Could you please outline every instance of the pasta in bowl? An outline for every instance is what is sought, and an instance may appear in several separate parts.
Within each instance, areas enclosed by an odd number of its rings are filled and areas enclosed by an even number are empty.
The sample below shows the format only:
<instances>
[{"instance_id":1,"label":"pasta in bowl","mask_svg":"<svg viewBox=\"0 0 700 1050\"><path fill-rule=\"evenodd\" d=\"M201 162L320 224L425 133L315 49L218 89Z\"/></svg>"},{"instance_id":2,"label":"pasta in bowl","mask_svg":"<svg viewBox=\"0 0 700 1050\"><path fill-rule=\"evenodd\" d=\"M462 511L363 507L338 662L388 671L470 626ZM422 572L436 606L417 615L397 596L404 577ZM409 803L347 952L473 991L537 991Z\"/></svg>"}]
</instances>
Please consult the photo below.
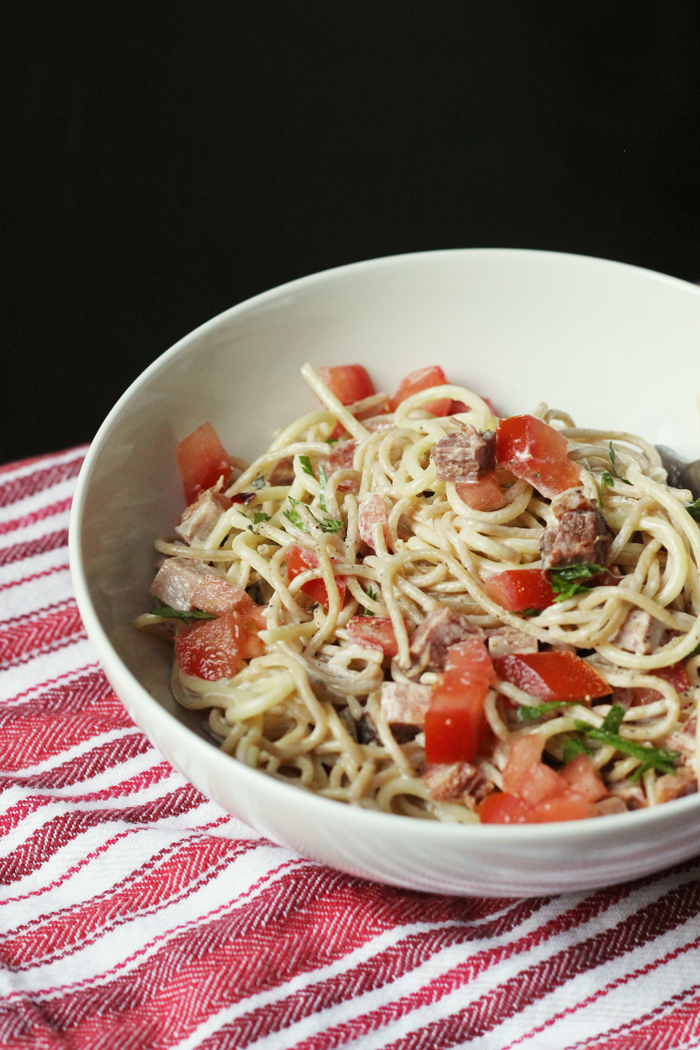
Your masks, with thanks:
<instances>
[{"instance_id":1,"label":"pasta in bowl","mask_svg":"<svg viewBox=\"0 0 700 1050\"><path fill-rule=\"evenodd\" d=\"M692 770L696 561L688 496L667 491L653 445L696 458L696 386L700 290L681 281L611 262L543 252L468 249L374 260L301 279L234 307L187 336L151 365L116 404L90 447L73 500L69 547L76 596L89 641L127 712L164 756L223 811L219 834L248 835L226 812L302 855L363 877L430 892L519 896L590 888L636 877L692 856L700 827L700 804L684 766ZM147 631L133 629L139 615L151 618L156 538L173 545L156 553L157 562L198 566L204 584L239 594L233 610L207 612L198 600L156 599L188 615L160 617ZM298 372L308 361L334 370L362 360L390 405L344 370L350 405L323 402ZM544 460L563 445L573 480L549 495L512 466L520 437ZM173 531L200 493L187 495L173 460L179 447L184 482L213 490L214 520L204 546ZM473 783L428 783L428 766L472 765L492 788L484 794ZM557 529L572 514L593 546L572 566L544 568L544 558L571 558L571 531ZM457 390L432 393L400 380L438 361ZM452 684L464 697L468 667L474 706L459 713L470 732L450 733ZM453 477L466 449L483 472L496 449L496 469L473 481ZM631 632L650 652L635 652L618 632L634 612L649 616ZM510 824L488 822L488 797L512 808ZM477 742L474 757L441 752L456 736ZM228 630L234 661L222 665L220 644L196 644ZM176 629L178 703L173 696L173 640L163 622ZM559 819L586 806L608 814L595 819ZM424 715L433 704L444 713L432 730ZM531 790L507 755L518 750ZM213 678L202 677L202 662L211 659ZM593 686L581 690L581 664ZM574 663L574 696L565 694ZM214 476L198 477L203 462Z\"/></svg>"},{"instance_id":2,"label":"pasta in bowl","mask_svg":"<svg viewBox=\"0 0 700 1050\"><path fill-rule=\"evenodd\" d=\"M651 807L697 792L697 702L698 698L700 511L689 491L670 488L659 454L645 439L625 432L577 428L567 413L539 404L534 413L498 419L491 404L464 387L450 384L440 366L423 367L403 379L394 398L377 391L362 365L315 369L307 363L301 371L323 406L286 426L252 463L228 457L209 423L182 440L176 452L189 503L172 538L155 544L165 558L151 589L161 605L135 622L142 628L176 627L173 692L184 709L209 711L208 726L226 753L287 783L349 805L442 822L518 824L578 820Z\"/></svg>"}]
</instances>

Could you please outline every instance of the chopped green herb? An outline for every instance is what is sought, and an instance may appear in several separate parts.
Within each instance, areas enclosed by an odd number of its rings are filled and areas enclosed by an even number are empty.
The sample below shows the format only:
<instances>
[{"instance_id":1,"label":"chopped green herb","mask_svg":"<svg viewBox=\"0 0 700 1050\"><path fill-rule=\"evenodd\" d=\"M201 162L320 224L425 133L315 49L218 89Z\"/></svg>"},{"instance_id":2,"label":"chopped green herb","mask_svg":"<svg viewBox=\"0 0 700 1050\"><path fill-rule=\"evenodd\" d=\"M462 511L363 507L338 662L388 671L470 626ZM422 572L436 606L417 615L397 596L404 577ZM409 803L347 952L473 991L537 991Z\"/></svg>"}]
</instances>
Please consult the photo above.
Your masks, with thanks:
<instances>
[{"instance_id":1,"label":"chopped green herb","mask_svg":"<svg viewBox=\"0 0 700 1050\"><path fill-rule=\"evenodd\" d=\"M339 439L337 438L328 438L327 440L326 438L326 443L332 448L337 443Z\"/></svg>"},{"instance_id":2,"label":"chopped green herb","mask_svg":"<svg viewBox=\"0 0 700 1050\"><path fill-rule=\"evenodd\" d=\"M603 507L603 496L606 488L614 488L614 480L612 476L608 471L604 471L601 475L599 488L600 492L599 497L599 506Z\"/></svg>"},{"instance_id":3,"label":"chopped green herb","mask_svg":"<svg viewBox=\"0 0 700 1050\"><path fill-rule=\"evenodd\" d=\"M578 736L571 735L566 739L563 750L563 762L567 764L579 755L584 754L589 755L590 751Z\"/></svg>"},{"instance_id":4,"label":"chopped green herb","mask_svg":"<svg viewBox=\"0 0 700 1050\"><path fill-rule=\"evenodd\" d=\"M302 455L304 454L298 456L300 464L304 473L314 478L314 473L311 464L310 460L308 455Z\"/></svg>"},{"instance_id":5,"label":"chopped green herb","mask_svg":"<svg viewBox=\"0 0 700 1050\"><path fill-rule=\"evenodd\" d=\"M288 498L291 505L292 509L283 512L285 517L294 525L302 531L309 531L295 508L302 502L290 496ZM342 521L327 517L321 520L315 518L316 522L323 532L330 533L334 533L340 530L343 526Z\"/></svg>"},{"instance_id":6,"label":"chopped green herb","mask_svg":"<svg viewBox=\"0 0 700 1050\"><path fill-rule=\"evenodd\" d=\"M691 517L696 521L700 523L700 499L697 499L694 503L690 505L686 508Z\"/></svg>"},{"instance_id":7,"label":"chopped green herb","mask_svg":"<svg viewBox=\"0 0 700 1050\"><path fill-rule=\"evenodd\" d=\"M590 588L582 585L577 581L591 578L604 572L604 567L595 564L581 563L567 566L549 571L549 577L552 588L555 594L554 602L562 602L578 594L584 594L589 592Z\"/></svg>"},{"instance_id":8,"label":"chopped green herb","mask_svg":"<svg viewBox=\"0 0 700 1050\"><path fill-rule=\"evenodd\" d=\"M641 775L648 770L653 768L664 774L675 772L675 760L680 757L679 752L664 748L647 747L634 741L622 737L616 733L592 727L586 722L577 720L575 724L577 730L583 733L586 737L615 748L623 753L639 759L642 764L642 770L635 775Z\"/></svg>"},{"instance_id":9,"label":"chopped green herb","mask_svg":"<svg viewBox=\"0 0 700 1050\"><path fill-rule=\"evenodd\" d=\"M606 732L617 733L625 715L625 709L623 705L615 703L603 721L601 728Z\"/></svg>"},{"instance_id":10,"label":"chopped green herb","mask_svg":"<svg viewBox=\"0 0 700 1050\"><path fill-rule=\"evenodd\" d=\"M690 659L700 655L700 644L694 648L688 655L689 656L685 659Z\"/></svg>"},{"instance_id":11,"label":"chopped green herb","mask_svg":"<svg viewBox=\"0 0 700 1050\"><path fill-rule=\"evenodd\" d=\"M527 609L520 610L518 614L521 618L525 618L527 619L539 615L542 610L537 608L525 608Z\"/></svg>"},{"instance_id":12,"label":"chopped green herb","mask_svg":"<svg viewBox=\"0 0 700 1050\"><path fill-rule=\"evenodd\" d=\"M264 512L260 511L255 511L253 517L253 524L257 525L265 521L270 520L270 515Z\"/></svg>"},{"instance_id":13,"label":"chopped green herb","mask_svg":"<svg viewBox=\"0 0 700 1050\"><path fill-rule=\"evenodd\" d=\"M530 721L544 717L550 713L568 705L580 703L577 701L551 701L534 706L523 705L518 707L516 717L517 722Z\"/></svg>"},{"instance_id":14,"label":"chopped green herb","mask_svg":"<svg viewBox=\"0 0 700 1050\"><path fill-rule=\"evenodd\" d=\"M367 596L371 599L377 601L378 595L369 584L366 589ZM364 610L365 615L371 616L375 615L373 610L369 609L365 605Z\"/></svg>"},{"instance_id":15,"label":"chopped green herb","mask_svg":"<svg viewBox=\"0 0 700 1050\"><path fill-rule=\"evenodd\" d=\"M609 452L612 468L615 475L621 482L626 484L631 485L632 483L626 479L621 477L618 471L616 464L615 452L612 440L609 440Z\"/></svg>"},{"instance_id":16,"label":"chopped green herb","mask_svg":"<svg viewBox=\"0 0 700 1050\"><path fill-rule=\"evenodd\" d=\"M324 466L319 464L319 498L321 507L324 512L328 512L325 501L325 492L328 479Z\"/></svg>"},{"instance_id":17,"label":"chopped green herb","mask_svg":"<svg viewBox=\"0 0 700 1050\"><path fill-rule=\"evenodd\" d=\"M152 614L166 618L177 619L185 621L195 619L216 619L215 615L197 609L189 610L180 610L174 609L166 605L152 609Z\"/></svg>"}]
</instances>

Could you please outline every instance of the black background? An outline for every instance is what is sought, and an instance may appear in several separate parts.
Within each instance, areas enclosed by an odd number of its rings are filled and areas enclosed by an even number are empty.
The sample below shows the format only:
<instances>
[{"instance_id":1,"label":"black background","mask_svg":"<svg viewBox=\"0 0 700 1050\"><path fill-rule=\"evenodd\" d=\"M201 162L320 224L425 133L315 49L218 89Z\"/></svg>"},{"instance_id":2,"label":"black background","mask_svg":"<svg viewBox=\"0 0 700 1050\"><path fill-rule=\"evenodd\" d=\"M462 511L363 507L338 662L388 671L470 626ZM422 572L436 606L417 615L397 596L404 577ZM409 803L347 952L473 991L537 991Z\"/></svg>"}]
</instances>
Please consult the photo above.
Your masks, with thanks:
<instances>
[{"instance_id":1,"label":"black background","mask_svg":"<svg viewBox=\"0 0 700 1050\"><path fill-rule=\"evenodd\" d=\"M3 120L0 140L2 233L2 462L88 441L115 400L146 365L184 333L228 306L269 287L320 269L374 256L440 247L505 246L554 249L615 258L694 280L700 278L700 6L696 1L462 0L458 3L375 0L125 3L5 3L0 14Z\"/></svg>"}]
</instances>

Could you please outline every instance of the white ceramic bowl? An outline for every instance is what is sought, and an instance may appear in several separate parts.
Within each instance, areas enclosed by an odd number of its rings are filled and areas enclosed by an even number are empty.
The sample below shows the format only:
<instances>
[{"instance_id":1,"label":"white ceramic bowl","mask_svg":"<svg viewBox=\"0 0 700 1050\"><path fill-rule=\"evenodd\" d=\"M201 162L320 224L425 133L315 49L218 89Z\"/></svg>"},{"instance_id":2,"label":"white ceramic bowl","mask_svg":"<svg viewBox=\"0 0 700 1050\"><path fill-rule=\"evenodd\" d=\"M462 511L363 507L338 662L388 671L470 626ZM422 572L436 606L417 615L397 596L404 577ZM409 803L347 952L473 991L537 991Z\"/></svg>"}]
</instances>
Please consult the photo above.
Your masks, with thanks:
<instances>
[{"instance_id":1,"label":"white ceramic bowl","mask_svg":"<svg viewBox=\"0 0 700 1050\"><path fill-rule=\"evenodd\" d=\"M183 506L173 454L177 441L209 418L230 452L251 459L265 448L274 429L312 408L315 402L298 372L304 360L318 365L363 362L380 389L394 390L401 376L422 365L441 364L450 378L491 397L502 414L531 411L541 400L570 412L579 424L632 430L692 458L699 456L697 394L700 387L700 289L679 280L613 262L561 254L511 250L458 250L400 256L347 266L298 280L244 302L196 329L151 365L118 402L99 431L80 474L71 523L70 551L77 601L90 638L116 693L155 746L201 791L275 841L348 872L404 887L463 895L526 895L588 889L652 872L696 854L700 840L700 794L661 807L596 820L533 826L454 826L365 811L305 793L244 766L222 752L202 733L194 716L176 706L168 686L172 660L166 646L132 629L131 620L146 608L153 571L153 539L171 530Z\"/></svg>"}]
</instances>

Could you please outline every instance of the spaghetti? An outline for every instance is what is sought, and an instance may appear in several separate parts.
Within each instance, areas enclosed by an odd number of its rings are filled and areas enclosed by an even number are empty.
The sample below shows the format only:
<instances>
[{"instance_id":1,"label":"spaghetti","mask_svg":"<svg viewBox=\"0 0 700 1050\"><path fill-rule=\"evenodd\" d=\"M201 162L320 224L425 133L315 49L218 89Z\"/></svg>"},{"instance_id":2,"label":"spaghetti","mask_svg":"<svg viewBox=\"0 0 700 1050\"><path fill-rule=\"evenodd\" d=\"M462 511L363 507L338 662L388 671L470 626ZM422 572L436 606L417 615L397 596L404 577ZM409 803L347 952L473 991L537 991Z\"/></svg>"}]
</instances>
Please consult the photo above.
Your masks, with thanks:
<instances>
[{"instance_id":1,"label":"spaghetti","mask_svg":"<svg viewBox=\"0 0 700 1050\"><path fill-rule=\"evenodd\" d=\"M468 430L484 444L505 428L484 400L461 386L443 384L413 393L389 412L387 396L377 393L345 406L308 364L301 372L324 406L284 428L261 457L238 468L224 495L220 481L196 500L200 520L180 539L159 540L155 545L170 567L196 567L205 584L222 580L237 597L236 660L224 675L175 660L172 689L182 707L208 712L208 726L226 753L272 776L337 801L379 810L444 821L473 822L485 814L484 800L514 798L512 813L496 820L567 819L552 799L583 796L565 772L582 753L600 787L573 816L593 815L651 806L697 789L698 752L696 708L700 694L700 529L688 509L692 494L670 488L656 448L630 433L576 428L566 414L541 405L527 418L563 444L567 471L575 470L576 484L557 496L513 460L487 471L498 497L479 510L478 484L449 479ZM477 753L456 761L426 762L426 712L449 676L451 651L485 645L495 669L486 685ZM547 566L546 532L562 545L557 529L573 513L601 521L597 550L606 548L605 565L569 561L566 573ZM605 684L601 695L569 697L532 687L530 669L545 654L573 657ZM178 656L214 629L191 619L202 606L189 586L175 630ZM502 580L523 579L549 588L557 577L560 590L534 608L504 597ZM173 627L173 611L165 608L138 618L138 627ZM513 755L528 755L518 787ZM543 782L558 776L556 791L532 780L533 768ZM436 400L451 407L448 415L432 415ZM574 491L574 511L556 509ZM214 621L221 645L223 616Z\"/></svg>"}]
</instances>

